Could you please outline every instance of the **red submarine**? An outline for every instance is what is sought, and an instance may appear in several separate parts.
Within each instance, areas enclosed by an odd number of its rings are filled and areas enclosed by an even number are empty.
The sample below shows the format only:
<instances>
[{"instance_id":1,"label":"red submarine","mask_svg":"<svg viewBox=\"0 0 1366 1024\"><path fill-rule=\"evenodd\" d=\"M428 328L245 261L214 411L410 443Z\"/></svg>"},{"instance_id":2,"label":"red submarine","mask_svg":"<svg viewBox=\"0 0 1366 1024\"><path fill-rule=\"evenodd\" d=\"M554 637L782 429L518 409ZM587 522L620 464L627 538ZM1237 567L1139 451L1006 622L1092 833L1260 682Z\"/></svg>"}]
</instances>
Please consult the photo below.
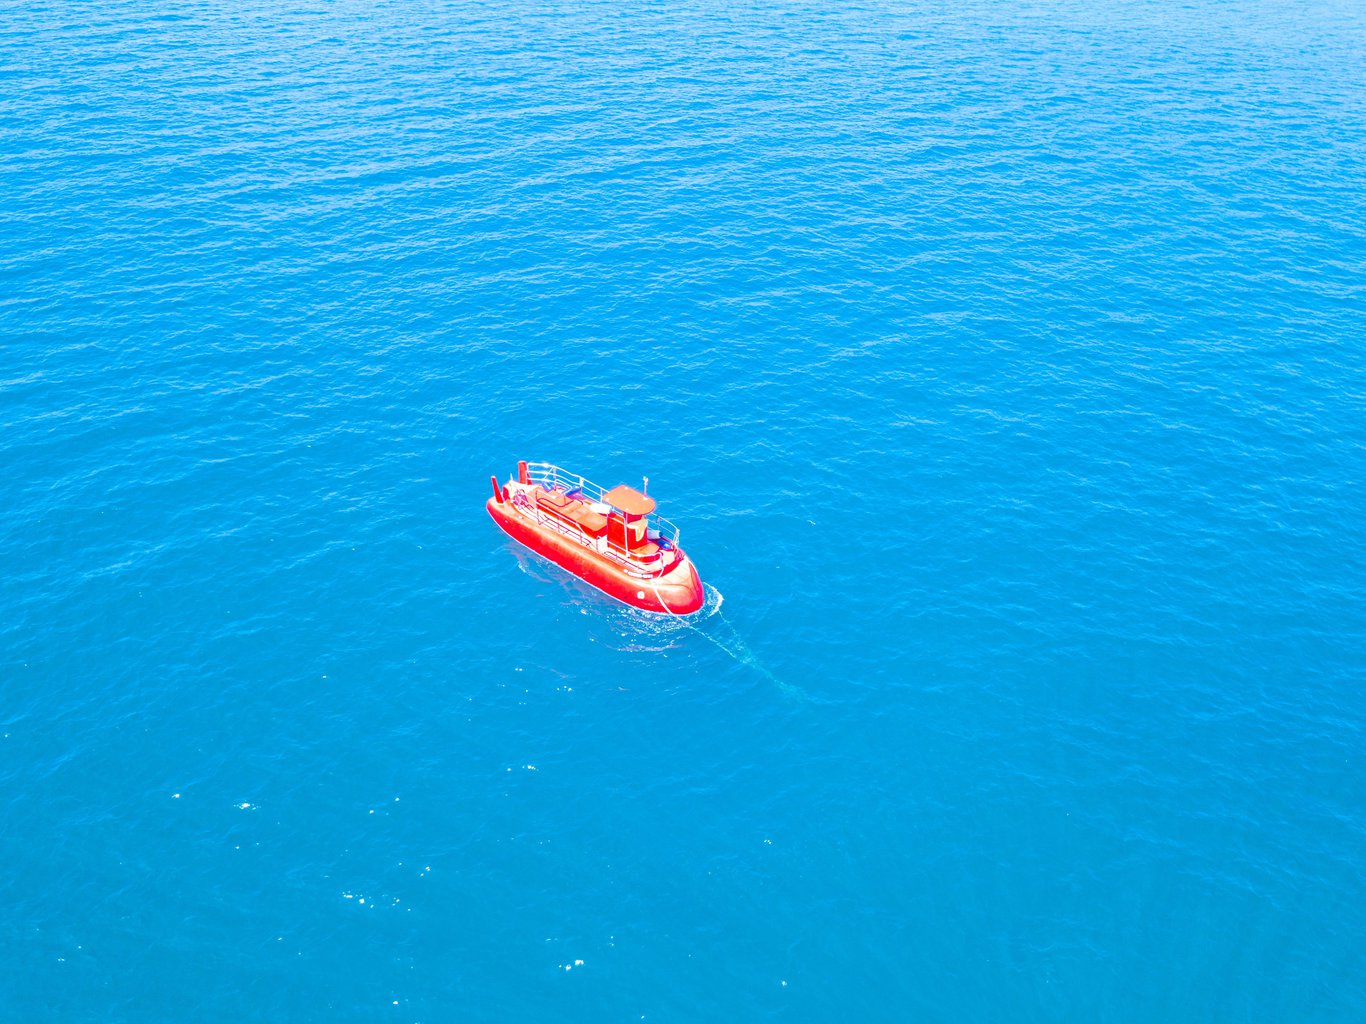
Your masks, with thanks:
<instances>
[{"instance_id":1,"label":"red submarine","mask_svg":"<svg viewBox=\"0 0 1366 1024\"><path fill-rule=\"evenodd\" d=\"M519 461L516 474L501 486L496 475L491 478L493 494L485 506L496 523L513 539L615 599L647 612L687 615L700 609L704 601L704 589L695 567L678 544L679 529L655 513L657 503L647 495L648 477L642 492L623 484L608 490L550 463Z\"/></svg>"}]
</instances>

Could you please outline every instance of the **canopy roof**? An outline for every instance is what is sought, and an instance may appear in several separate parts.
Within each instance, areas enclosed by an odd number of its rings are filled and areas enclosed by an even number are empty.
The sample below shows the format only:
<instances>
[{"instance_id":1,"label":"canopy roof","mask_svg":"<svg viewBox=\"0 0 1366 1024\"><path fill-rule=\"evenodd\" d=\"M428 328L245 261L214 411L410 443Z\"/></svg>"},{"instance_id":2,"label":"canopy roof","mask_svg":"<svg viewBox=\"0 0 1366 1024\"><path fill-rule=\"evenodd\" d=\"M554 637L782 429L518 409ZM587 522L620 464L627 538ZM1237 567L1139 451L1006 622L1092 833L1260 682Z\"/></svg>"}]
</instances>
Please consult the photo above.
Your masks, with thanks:
<instances>
[{"instance_id":1,"label":"canopy roof","mask_svg":"<svg viewBox=\"0 0 1366 1024\"><path fill-rule=\"evenodd\" d=\"M644 516L654 511L657 503L651 498L624 484L616 487L603 496L603 501L629 516Z\"/></svg>"}]
</instances>

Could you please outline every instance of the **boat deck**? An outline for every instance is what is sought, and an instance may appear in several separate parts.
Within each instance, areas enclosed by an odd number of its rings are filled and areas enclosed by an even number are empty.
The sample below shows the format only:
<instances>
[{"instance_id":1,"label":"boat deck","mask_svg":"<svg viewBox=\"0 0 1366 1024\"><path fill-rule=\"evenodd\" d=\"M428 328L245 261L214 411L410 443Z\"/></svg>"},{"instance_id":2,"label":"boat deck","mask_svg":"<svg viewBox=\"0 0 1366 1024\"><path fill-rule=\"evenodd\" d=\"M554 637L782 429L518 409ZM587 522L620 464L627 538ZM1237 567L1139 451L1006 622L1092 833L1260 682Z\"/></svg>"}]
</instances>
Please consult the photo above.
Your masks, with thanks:
<instances>
[{"instance_id":1,"label":"boat deck","mask_svg":"<svg viewBox=\"0 0 1366 1024\"><path fill-rule=\"evenodd\" d=\"M554 464L530 461L527 465L527 482L549 495L559 492L570 501L585 502L593 513L607 517L614 508L625 513L630 518L641 517L638 521L645 523L647 534L665 550L678 547L679 529L671 522L653 511L654 501L646 498L650 512L644 512L633 504L634 500L645 497L622 486L609 491L579 475L571 473ZM551 499L551 507L558 507L558 499ZM618 495L626 495L624 500Z\"/></svg>"},{"instance_id":2,"label":"boat deck","mask_svg":"<svg viewBox=\"0 0 1366 1024\"><path fill-rule=\"evenodd\" d=\"M611 515L610 507L598 502L591 502L570 492L554 489L548 491L538 485L528 490L527 510L535 513L538 519L547 518L565 532L578 533L589 546L645 567L660 558L661 551L668 549L668 542L663 546L650 537L647 519L626 522Z\"/></svg>"}]
</instances>

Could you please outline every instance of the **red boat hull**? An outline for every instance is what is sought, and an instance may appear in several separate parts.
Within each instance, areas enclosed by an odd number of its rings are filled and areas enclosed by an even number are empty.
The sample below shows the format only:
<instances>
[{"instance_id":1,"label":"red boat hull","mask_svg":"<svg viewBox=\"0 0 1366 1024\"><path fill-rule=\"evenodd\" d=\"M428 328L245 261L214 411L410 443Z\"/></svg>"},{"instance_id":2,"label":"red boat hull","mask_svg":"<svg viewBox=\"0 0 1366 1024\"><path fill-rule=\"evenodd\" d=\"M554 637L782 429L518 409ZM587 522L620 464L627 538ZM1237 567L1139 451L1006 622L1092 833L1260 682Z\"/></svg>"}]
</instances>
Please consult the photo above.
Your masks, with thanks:
<instances>
[{"instance_id":1,"label":"red boat hull","mask_svg":"<svg viewBox=\"0 0 1366 1024\"><path fill-rule=\"evenodd\" d=\"M556 531L540 525L520 513L512 503L491 498L485 503L490 515L507 534L532 551L553 562L611 597L633 607L647 611L683 615L697 611L705 601L701 580L690 560L679 551L680 559L673 567L658 577L644 578L632 575L611 559Z\"/></svg>"}]
</instances>

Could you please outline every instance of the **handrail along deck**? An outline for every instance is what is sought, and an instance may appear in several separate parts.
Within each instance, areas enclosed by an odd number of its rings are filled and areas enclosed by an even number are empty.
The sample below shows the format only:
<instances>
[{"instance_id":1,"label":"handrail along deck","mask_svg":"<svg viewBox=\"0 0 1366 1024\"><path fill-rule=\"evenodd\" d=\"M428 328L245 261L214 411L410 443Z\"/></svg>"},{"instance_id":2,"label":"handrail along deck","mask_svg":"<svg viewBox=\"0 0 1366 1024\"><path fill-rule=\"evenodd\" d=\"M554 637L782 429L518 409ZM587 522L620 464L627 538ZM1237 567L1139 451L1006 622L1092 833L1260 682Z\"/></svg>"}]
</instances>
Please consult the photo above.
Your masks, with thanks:
<instances>
[{"instance_id":1,"label":"handrail along deck","mask_svg":"<svg viewBox=\"0 0 1366 1024\"><path fill-rule=\"evenodd\" d=\"M527 462L528 480L550 490L559 489L566 493L579 492L586 500L611 505L604 500L608 490L578 474L572 474L553 464L542 462ZM648 531L652 531L655 535L667 539L674 548L678 547L679 530L673 523L653 511L645 517Z\"/></svg>"}]
</instances>

